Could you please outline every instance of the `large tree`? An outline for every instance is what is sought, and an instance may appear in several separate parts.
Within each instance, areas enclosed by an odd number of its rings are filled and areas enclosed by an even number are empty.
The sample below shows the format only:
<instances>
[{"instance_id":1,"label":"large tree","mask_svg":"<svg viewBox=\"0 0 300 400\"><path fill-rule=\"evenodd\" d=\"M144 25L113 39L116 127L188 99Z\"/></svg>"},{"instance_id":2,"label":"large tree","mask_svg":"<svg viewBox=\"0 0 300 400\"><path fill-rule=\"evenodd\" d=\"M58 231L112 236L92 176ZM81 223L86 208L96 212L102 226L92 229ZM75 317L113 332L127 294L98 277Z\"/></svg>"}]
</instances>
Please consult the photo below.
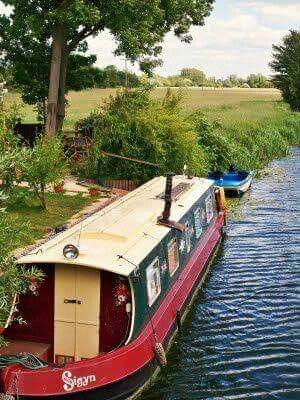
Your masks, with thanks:
<instances>
[{"instance_id":1,"label":"large tree","mask_svg":"<svg viewBox=\"0 0 300 400\"><path fill-rule=\"evenodd\" d=\"M193 85L196 86L204 86L207 80L204 72L198 69L194 68L183 68L181 71L181 77L185 78L190 79Z\"/></svg>"},{"instance_id":2,"label":"large tree","mask_svg":"<svg viewBox=\"0 0 300 400\"><path fill-rule=\"evenodd\" d=\"M282 43L278 45L273 45L273 61L269 64L275 73L272 78L274 85L282 92L283 98L290 106L292 110L300 112L300 31L291 30L289 34L284 37Z\"/></svg>"},{"instance_id":3,"label":"large tree","mask_svg":"<svg viewBox=\"0 0 300 400\"><path fill-rule=\"evenodd\" d=\"M142 69L148 70L158 63L157 57L161 51L161 43L166 33L173 29L176 35L186 42L192 41L188 31L192 25L203 25L205 17L209 15L214 0L112 0L108 1L98 0L3 0L4 4L13 6L13 12L7 22L7 29L12 30L17 38L25 28L34 37L41 38L43 32L50 35L52 46L52 58L51 63L46 133L52 136L61 127L64 116L66 75L69 56L72 51L85 44L85 39L102 31L108 29L114 37L116 42L116 54L123 54L132 61L140 61Z\"/></svg>"},{"instance_id":4,"label":"large tree","mask_svg":"<svg viewBox=\"0 0 300 400\"><path fill-rule=\"evenodd\" d=\"M22 25L22 21L15 18L13 23L5 16L1 16L0 21L0 53L2 50L3 56L0 60L0 73L5 71L5 78L9 85L13 85L15 89L21 93L23 101L28 104L35 105L39 116L39 120L45 120L47 111L47 103L51 57L51 32L46 27L40 30L38 35L32 31L29 25ZM66 94L68 90L80 90L93 87L94 83L90 78L90 73L96 60L96 56L86 56L79 54L70 54L68 71L66 85Z\"/></svg>"}]
</instances>

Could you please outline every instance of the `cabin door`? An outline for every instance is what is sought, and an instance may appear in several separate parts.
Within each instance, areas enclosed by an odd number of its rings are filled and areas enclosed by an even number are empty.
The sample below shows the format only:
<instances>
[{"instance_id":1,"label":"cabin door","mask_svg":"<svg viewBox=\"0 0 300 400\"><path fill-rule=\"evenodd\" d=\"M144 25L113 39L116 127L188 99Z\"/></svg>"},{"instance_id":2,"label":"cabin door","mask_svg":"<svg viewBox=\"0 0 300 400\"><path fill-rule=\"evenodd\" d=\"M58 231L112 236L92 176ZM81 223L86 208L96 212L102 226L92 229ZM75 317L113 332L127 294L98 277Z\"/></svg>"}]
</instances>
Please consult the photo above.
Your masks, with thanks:
<instances>
[{"instance_id":1,"label":"cabin door","mask_svg":"<svg viewBox=\"0 0 300 400\"><path fill-rule=\"evenodd\" d=\"M57 264L55 267L55 300L54 343L55 362L61 364L96 357L99 353L99 334L100 300L100 272L94 269L73 265Z\"/></svg>"}]
</instances>

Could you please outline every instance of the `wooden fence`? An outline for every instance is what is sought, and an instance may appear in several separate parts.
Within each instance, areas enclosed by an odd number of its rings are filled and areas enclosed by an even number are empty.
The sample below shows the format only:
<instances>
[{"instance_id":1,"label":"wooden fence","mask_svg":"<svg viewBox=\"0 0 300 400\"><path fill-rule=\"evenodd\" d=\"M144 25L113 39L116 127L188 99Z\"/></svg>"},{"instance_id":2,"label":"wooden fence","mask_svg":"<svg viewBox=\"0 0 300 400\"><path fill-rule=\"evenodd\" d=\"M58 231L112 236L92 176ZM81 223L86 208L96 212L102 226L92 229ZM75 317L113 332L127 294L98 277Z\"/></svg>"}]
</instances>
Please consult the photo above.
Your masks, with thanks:
<instances>
[{"instance_id":1,"label":"wooden fence","mask_svg":"<svg viewBox=\"0 0 300 400\"><path fill-rule=\"evenodd\" d=\"M138 184L136 181L132 180L122 180L104 179L100 179L100 181L99 181L102 186L109 188L119 189L129 191L135 190L138 186Z\"/></svg>"}]
</instances>

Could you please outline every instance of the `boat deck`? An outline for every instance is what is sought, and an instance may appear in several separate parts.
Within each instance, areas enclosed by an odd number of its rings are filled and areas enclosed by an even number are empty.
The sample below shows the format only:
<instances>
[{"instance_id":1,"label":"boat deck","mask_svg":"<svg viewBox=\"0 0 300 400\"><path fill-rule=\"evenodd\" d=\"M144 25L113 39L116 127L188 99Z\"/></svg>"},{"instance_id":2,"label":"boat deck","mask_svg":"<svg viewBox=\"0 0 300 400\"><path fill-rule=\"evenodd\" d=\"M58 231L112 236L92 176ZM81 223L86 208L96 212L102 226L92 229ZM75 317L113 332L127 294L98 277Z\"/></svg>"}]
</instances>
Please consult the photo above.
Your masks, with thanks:
<instances>
[{"instance_id":1,"label":"boat deck","mask_svg":"<svg viewBox=\"0 0 300 400\"><path fill-rule=\"evenodd\" d=\"M27 353L32 354L44 361L48 361L49 356L51 348L51 345L47 344L27 341L18 340L6 339L8 345L0 349L0 355L18 355L22 353Z\"/></svg>"}]
</instances>

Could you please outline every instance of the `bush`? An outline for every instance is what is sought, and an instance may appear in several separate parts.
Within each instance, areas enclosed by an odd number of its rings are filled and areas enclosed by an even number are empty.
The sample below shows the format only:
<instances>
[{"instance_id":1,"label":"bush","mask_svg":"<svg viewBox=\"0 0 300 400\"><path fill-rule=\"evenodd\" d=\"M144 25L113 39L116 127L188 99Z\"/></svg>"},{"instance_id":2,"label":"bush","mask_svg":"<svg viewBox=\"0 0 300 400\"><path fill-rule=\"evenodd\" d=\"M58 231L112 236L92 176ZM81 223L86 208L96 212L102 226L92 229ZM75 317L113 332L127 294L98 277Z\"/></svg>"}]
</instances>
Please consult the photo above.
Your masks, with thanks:
<instances>
[{"instance_id":1,"label":"bush","mask_svg":"<svg viewBox=\"0 0 300 400\"><path fill-rule=\"evenodd\" d=\"M36 286L32 285L33 280L37 282L37 283L43 279L43 274L36 268L26 269L16 264L13 258L9 255L15 244L17 242L26 234L25 226L18 225L5 214L0 211L0 285L0 327L5 327L6 324L11 313L11 323L14 320L19 323L23 322L22 316L17 314L17 310L15 308L13 315L12 313L14 298L19 295L24 294L30 290L35 293ZM0 335L0 347L5 344L3 339Z\"/></svg>"},{"instance_id":2,"label":"bush","mask_svg":"<svg viewBox=\"0 0 300 400\"><path fill-rule=\"evenodd\" d=\"M67 173L67 164L63 150L63 146L59 137L53 138L42 137L37 139L36 143L32 149L26 148L21 149L21 155L22 153L20 168L22 171L23 179L27 182L34 193L41 203L43 209L47 209L45 194L47 186L63 179Z\"/></svg>"},{"instance_id":3,"label":"bush","mask_svg":"<svg viewBox=\"0 0 300 400\"><path fill-rule=\"evenodd\" d=\"M188 164L190 173L201 174L205 173L209 167L204 153L198 145L198 138L193 125L182 112L178 104L180 97L172 96L169 91L163 102L151 99L149 91L145 90L138 90L129 93L120 92L100 109L95 111L87 118L79 122L81 127L92 127L93 135L92 144L86 166L86 175L91 178L134 179L142 182L158 174L164 174L170 170L177 174L182 172L184 164ZM102 156L101 151L113 153L123 156L132 157L158 164L158 168L146 166L136 163Z\"/></svg>"}]
</instances>

